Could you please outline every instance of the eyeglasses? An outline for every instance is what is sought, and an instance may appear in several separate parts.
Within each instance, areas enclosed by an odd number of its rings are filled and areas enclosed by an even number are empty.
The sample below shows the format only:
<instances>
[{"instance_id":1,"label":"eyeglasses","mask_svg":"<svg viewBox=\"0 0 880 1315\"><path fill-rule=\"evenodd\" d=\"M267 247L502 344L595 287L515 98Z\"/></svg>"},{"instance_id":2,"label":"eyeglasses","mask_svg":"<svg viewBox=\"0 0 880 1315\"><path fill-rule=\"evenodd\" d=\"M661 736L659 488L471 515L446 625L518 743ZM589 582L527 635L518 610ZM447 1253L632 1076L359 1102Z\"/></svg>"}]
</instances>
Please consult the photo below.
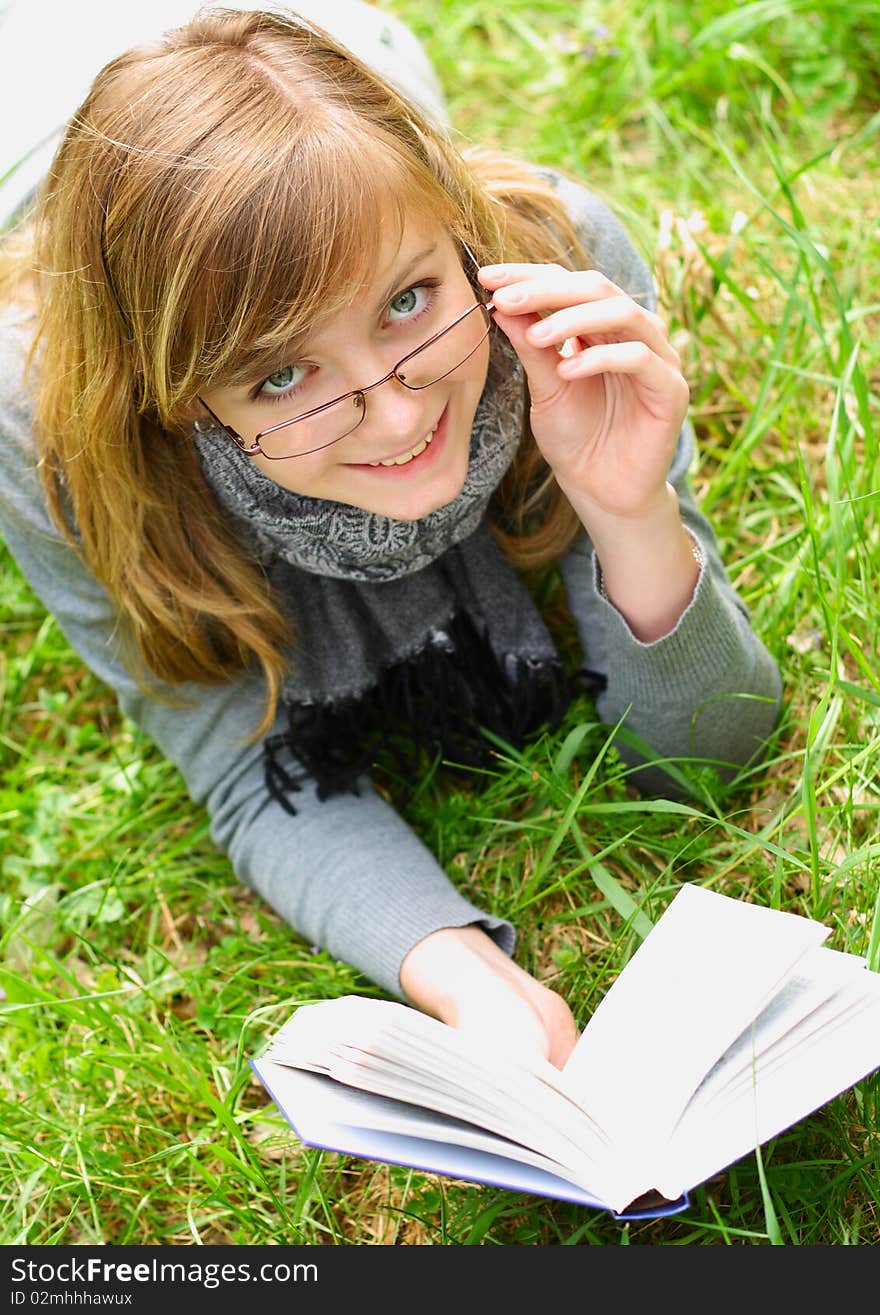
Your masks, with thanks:
<instances>
[{"instance_id":1,"label":"eyeglasses","mask_svg":"<svg viewBox=\"0 0 880 1315\"><path fill-rule=\"evenodd\" d=\"M491 331L494 302L475 302L449 324L405 356L382 378L363 388L349 392L302 413L290 415L257 434L250 443L232 428L221 421L202 398L198 399L215 423L221 427L244 454L250 457L260 453L269 460L284 460L313 453L336 443L354 431L362 422L366 414L366 394L394 378L406 388L417 391L427 388L453 373L475 353Z\"/></svg>"}]
</instances>

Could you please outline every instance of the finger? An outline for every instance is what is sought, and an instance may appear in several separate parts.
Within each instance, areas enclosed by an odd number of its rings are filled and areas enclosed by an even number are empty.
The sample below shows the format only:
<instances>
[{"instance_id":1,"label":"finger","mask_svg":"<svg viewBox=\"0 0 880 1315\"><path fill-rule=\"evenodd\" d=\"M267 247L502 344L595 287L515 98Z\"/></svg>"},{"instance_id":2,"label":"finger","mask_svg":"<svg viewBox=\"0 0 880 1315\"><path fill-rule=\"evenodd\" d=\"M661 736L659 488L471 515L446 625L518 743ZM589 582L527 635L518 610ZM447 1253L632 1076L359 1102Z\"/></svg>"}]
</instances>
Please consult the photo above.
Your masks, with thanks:
<instances>
[{"instance_id":1,"label":"finger","mask_svg":"<svg viewBox=\"0 0 880 1315\"><path fill-rule=\"evenodd\" d=\"M664 361L642 341L603 344L588 348L559 360L556 369L559 376L567 381L607 374L629 375L635 377L643 390L665 399L667 405L664 409L686 410L689 394L688 385L681 374Z\"/></svg>"},{"instance_id":2,"label":"finger","mask_svg":"<svg viewBox=\"0 0 880 1315\"><path fill-rule=\"evenodd\" d=\"M483 286L490 288L497 288L533 277L550 275L552 276L567 275L572 272L557 263L526 263L506 263L480 267L477 277Z\"/></svg>"},{"instance_id":3,"label":"finger","mask_svg":"<svg viewBox=\"0 0 880 1315\"><path fill-rule=\"evenodd\" d=\"M665 324L659 316L640 307L630 298L618 296L554 312L530 326L526 333L531 343L539 346L563 342L570 339L595 339L603 335L610 335L618 341L642 341L664 360L678 368L681 364L679 355L669 342Z\"/></svg>"},{"instance_id":4,"label":"finger","mask_svg":"<svg viewBox=\"0 0 880 1315\"><path fill-rule=\"evenodd\" d=\"M493 288L493 299L500 308L518 314L530 311L545 314L551 311L606 297L623 297L630 295L597 270L568 271L556 266L523 266L521 275L498 284ZM649 290L640 287L633 295L644 296Z\"/></svg>"}]
</instances>

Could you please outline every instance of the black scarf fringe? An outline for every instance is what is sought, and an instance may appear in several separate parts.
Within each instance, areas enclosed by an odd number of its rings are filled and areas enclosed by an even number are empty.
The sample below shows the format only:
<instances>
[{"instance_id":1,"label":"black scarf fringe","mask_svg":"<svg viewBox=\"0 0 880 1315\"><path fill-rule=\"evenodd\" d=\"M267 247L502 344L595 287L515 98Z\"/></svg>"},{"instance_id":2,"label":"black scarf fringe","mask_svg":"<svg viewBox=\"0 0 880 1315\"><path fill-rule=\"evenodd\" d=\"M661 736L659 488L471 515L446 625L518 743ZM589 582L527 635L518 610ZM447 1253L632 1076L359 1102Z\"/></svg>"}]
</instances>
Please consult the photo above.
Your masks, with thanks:
<instances>
[{"instance_id":1,"label":"black scarf fringe","mask_svg":"<svg viewBox=\"0 0 880 1315\"><path fill-rule=\"evenodd\" d=\"M343 792L357 793L357 778L388 754L403 779L415 782L426 754L431 760L436 754L466 769L485 768L492 762L492 747L479 730L484 727L519 749L528 735L544 726L557 729L577 689L600 688L605 679L583 669L569 678L559 658L531 658L509 653L499 660L467 614L459 611L446 628L432 631L421 650L383 670L377 683L365 695L317 704L287 703L288 731L265 740L265 777L269 792L288 813L297 813L291 795L297 794L308 774L316 780L320 800ZM290 755L296 760L286 767L281 759Z\"/></svg>"}]
</instances>

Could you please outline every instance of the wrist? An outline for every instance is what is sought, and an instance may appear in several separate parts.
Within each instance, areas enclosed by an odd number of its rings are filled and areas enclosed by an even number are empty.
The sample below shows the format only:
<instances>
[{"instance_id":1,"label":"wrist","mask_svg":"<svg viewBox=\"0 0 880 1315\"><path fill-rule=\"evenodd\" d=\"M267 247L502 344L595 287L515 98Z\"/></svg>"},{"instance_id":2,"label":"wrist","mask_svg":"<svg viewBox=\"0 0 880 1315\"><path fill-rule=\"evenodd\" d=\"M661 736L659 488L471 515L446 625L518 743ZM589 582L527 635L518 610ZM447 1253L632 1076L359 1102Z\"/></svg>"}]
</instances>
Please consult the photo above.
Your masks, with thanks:
<instances>
[{"instance_id":1,"label":"wrist","mask_svg":"<svg viewBox=\"0 0 880 1315\"><path fill-rule=\"evenodd\" d=\"M477 923L458 927L444 927L424 937L404 957L399 974L401 987L412 1004L442 1021L455 1025L458 1020L459 1004L463 994L479 987L481 979L500 966L509 967L512 961Z\"/></svg>"},{"instance_id":2,"label":"wrist","mask_svg":"<svg viewBox=\"0 0 880 1315\"><path fill-rule=\"evenodd\" d=\"M697 566L697 579L705 564L705 553L700 541L688 527L682 524L683 529L689 541L691 556ZM597 583L600 596L607 601L612 601L609 597L601 565L597 560Z\"/></svg>"},{"instance_id":3,"label":"wrist","mask_svg":"<svg viewBox=\"0 0 880 1315\"><path fill-rule=\"evenodd\" d=\"M666 482L654 495L637 506L625 509L612 509L584 496L563 490L582 523L600 559L614 550L622 541L649 542L674 534L681 525L678 496L674 486Z\"/></svg>"},{"instance_id":4,"label":"wrist","mask_svg":"<svg viewBox=\"0 0 880 1315\"><path fill-rule=\"evenodd\" d=\"M596 527L593 542L597 560L599 593L623 616L634 636L644 643L654 642L673 630L693 598L705 561L702 545L682 522L674 488L667 486L671 495L665 507L651 516L621 523L621 518L607 519Z\"/></svg>"},{"instance_id":5,"label":"wrist","mask_svg":"<svg viewBox=\"0 0 880 1315\"><path fill-rule=\"evenodd\" d=\"M575 482L567 481L555 473L556 482L578 516L593 541L605 534L612 536L623 528L648 527L668 521L671 513L677 513L678 499L674 486L665 480L648 493L640 494L635 498L600 499L588 494Z\"/></svg>"}]
</instances>

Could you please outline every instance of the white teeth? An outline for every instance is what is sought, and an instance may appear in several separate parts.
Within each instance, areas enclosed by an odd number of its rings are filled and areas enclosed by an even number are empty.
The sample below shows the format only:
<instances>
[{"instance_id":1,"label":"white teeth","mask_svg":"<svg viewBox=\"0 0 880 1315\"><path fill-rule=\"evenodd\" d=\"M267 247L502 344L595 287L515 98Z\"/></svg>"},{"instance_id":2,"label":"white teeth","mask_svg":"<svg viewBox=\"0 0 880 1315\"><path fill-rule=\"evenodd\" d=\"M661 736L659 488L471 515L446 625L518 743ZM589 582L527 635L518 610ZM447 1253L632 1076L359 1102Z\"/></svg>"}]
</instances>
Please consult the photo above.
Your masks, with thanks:
<instances>
[{"instance_id":1,"label":"white teeth","mask_svg":"<svg viewBox=\"0 0 880 1315\"><path fill-rule=\"evenodd\" d=\"M422 453L431 442L435 431L432 430L421 440L417 444L411 451L396 458L370 462L371 466L381 466L388 467L406 464Z\"/></svg>"}]
</instances>

